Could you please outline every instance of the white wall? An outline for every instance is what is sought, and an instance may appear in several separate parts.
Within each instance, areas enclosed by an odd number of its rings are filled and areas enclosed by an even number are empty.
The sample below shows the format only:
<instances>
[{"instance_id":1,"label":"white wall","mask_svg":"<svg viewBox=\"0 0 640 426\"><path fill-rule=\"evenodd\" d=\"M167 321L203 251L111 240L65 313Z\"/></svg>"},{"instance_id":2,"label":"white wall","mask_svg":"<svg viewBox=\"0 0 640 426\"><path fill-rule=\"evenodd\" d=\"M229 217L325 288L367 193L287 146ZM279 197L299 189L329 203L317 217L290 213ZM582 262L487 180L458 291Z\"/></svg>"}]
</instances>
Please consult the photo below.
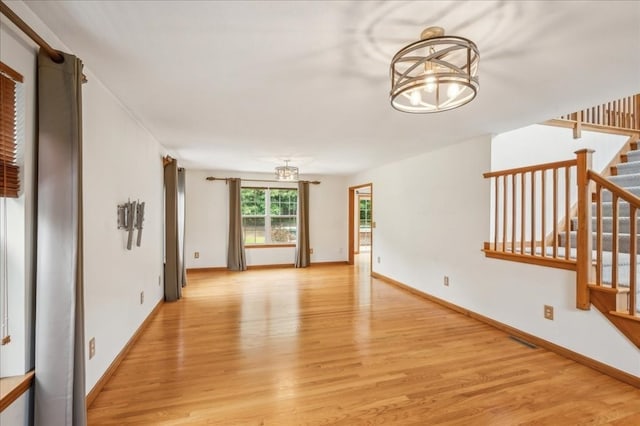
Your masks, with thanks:
<instances>
[{"instance_id":1,"label":"white wall","mask_svg":"<svg viewBox=\"0 0 640 426\"><path fill-rule=\"evenodd\" d=\"M582 137L574 140L572 129L537 124L497 135L492 139L491 160L491 170L493 171L558 161L571 160L576 158L575 151L585 148L594 149L592 168L601 173L630 137L587 131L582 131Z\"/></svg>"},{"instance_id":2,"label":"white wall","mask_svg":"<svg viewBox=\"0 0 640 426\"><path fill-rule=\"evenodd\" d=\"M96 338L96 356L87 362L87 392L91 389L158 302L164 297L161 280L163 274L163 175L161 147L147 131L139 125L90 71L85 67L89 82L83 88L84 140L84 169L85 285L85 339ZM131 251L126 249L126 231L117 229L117 205L129 200L145 201L145 217L141 248L134 245ZM144 303L140 305L140 293L144 291Z\"/></svg>"},{"instance_id":3,"label":"white wall","mask_svg":"<svg viewBox=\"0 0 640 426\"><path fill-rule=\"evenodd\" d=\"M576 159L576 150L588 148L595 151L592 156L592 168L601 173L625 144L630 137L588 131L584 131L581 138L574 139L572 129L542 125L532 125L495 136L492 141L491 160L491 171L502 170L551 162ZM507 203L507 236L511 235L512 217L516 219L516 240L520 240L520 231L524 228L526 241L531 241L531 199L530 174L525 179L525 194L526 206L524 210L525 225L520 224L521 213L519 201L515 203L516 213L512 213L511 178L507 179L506 199ZM576 173L575 168L571 168L570 193L565 195L565 175L563 169L558 172L557 194L558 206L564 206L566 195L568 195L570 207L577 203ZM546 207L545 218L547 226L545 236L549 235L553 218L553 176L550 169L546 173L545 195ZM536 175L536 240L541 241L543 237L542 214L541 174L539 171ZM499 179L498 210L502 216L504 197L504 181ZM491 210L495 199L495 187L492 183ZM564 219L564 208L560 207L558 214L560 221ZM495 222L495 216L491 214L491 223ZM492 233L489 240L495 241ZM516 186L521 184L516 179ZM501 234L498 242L502 242ZM500 215L500 225L503 219ZM508 237L507 242L512 240Z\"/></svg>"},{"instance_id":4,"label":"white wall","mask_svg":"<svg viewBox=\"0 0 640 426\"><path fill-rule=\"evenodd\" d=\"M272 174L241 174L223 171L186 170L186 206L185 263L187 268L226 267L228 212L228 192L226 184L222 181L205 181L206 176L251 178L258 179L272 179ZM304 179L321 181L321 185L310 185L310 245L314 252L311 256L311 262L347 261L348 222L348 190L345 177L327 176L304 176ZM293 264L295 256L295 247L283 248L246 248L247 265L251 265ZM265 183L245 182L242 186L265 186ZM285 187L287 184L273 183L273 187ZM194 252L199 252L200 258L194 258Z\"/></svg>"},{"instance_id":5,"label":"white wall","mask_svg":"<svg viewBox=\"0 0 640 426\"><path fill-rule=\"evenodd\" d=\"M489 205L491 192L489 183L481 174L491 169L491 138L487 136L470 140L432 152L370 170L352 177L350 184L372 181L374 189L374 219L377 223L374 233L373 270L422 291L542 338L640 377L640 351L620 333L596 310L582 311L575 308L575 273L561 270L485 258L481 249L489 234ZM543 319L543 304L555 306L555 321ZM443 286L444 275L450 276L450 287Z\"/></svg>"},{"instance_id":6,"label":"white wall","mask_svg":"<svg viewBox=\"0 0 640 426\"><path fill-rule=\"evenodd\" d=\"M164 149L137 121L102 84L91 71L91 64L86 62L84 71L90 81L83 86L84 165L83 178L84 200L84 279L85 305L86 391L89 392L127 342L159 301L163 298L163 290L159 280L163 273L163 218L163 178L161 158ZM25 76L27 106L26 129L27 148L32 149L34 141L36 47L2 18L0 33L2 59ZM146 202L142 246L126 250L125 232L117 229L116 207L129 199ZM22 2L11 2L11 8L53 46L61 50L70 51ZM12 406L12 418L27 418L27 404L15 402ZM88 340L94 336L96 340L96 357L88 360ZM17 295L16 306L24 308L29 306L26 295ZM12 340L22 346L27 338L12 333ZM26 219L24 224L27 233L32 220ZM144 290L144 303L140 305L140 294ZM28 166L33 173L33 163ZM24 310L25 317L30 313Z\"/></svg>"}]
</instances>

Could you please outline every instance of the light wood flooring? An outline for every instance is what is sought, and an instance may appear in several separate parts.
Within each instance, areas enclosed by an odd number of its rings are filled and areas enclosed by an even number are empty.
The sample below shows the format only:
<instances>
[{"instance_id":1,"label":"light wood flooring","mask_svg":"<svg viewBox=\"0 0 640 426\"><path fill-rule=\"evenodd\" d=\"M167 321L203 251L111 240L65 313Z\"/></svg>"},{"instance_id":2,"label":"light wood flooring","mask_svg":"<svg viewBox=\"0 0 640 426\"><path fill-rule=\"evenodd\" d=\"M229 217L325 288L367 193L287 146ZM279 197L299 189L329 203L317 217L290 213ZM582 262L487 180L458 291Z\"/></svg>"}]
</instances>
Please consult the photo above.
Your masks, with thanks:
<instances>
[{"instance_id":1,"label":"light wood flooring","mask_svg":"<svg viewBox=\"0 0 640 426\"><path fill-rule=\"evenodd\" d=\"M579 425L640 425L640 390L543 349L532 349L512 340L503 332L369 277L367 267L317 266L305 269L252 270L240 273L219 272L191 274L181 302L165 303L88 411L89 425L206 425L349 425L372 424L399 425Z\"/></svg>"}]
</instances>

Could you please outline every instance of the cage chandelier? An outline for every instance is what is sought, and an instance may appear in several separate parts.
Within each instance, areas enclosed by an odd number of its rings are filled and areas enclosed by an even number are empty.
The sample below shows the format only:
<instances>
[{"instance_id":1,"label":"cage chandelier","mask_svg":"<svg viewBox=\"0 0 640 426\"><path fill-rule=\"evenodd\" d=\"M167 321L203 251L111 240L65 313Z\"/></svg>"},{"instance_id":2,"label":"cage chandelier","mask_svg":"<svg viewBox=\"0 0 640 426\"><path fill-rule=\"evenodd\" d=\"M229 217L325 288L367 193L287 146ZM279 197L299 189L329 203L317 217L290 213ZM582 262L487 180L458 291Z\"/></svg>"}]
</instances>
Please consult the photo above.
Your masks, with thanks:
<instances>
[{"instance_id":1,"label":"cage chandelier","mask_svg":"<svg viewBox=\"0 0 640 426\"><path fill-rule=\"evenodd\" d=\"M276 166L275 171L276 179L280 181L297 181L299 177L299 172L298 167L290 166L288 164L290 160L285 160L285 166Z\"/></svg>"},{"instance_id":2,"label":"cage chandelier","mask_svg":"<svg viewBox=\"0 0 640 426\"><path fill-rule=\"evenodd\" d=\"M428 27L421 34L421 39L406 46L396 53L390 65L391 87L390 95L391 105L399 111L413 113L431 113L449 110L462 106L474 99L479 89L478 72L479 52L474 42L462 37L444 35L444 29L440 27Z\"/></svg>"}]
</instances>

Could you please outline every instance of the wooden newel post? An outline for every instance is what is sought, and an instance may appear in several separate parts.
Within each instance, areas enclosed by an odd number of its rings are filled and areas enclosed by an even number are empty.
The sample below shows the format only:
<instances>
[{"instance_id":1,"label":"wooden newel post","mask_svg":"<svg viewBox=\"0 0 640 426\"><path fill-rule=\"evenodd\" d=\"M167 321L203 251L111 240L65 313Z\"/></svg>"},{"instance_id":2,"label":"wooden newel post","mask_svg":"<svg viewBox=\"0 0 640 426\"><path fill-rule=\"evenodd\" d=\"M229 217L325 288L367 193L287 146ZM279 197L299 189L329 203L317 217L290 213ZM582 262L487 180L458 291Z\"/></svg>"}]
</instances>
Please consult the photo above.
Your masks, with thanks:
<instances>
[{"instance_id":1,"label":"wooden newel post","mask_svg":"<svg viewBox=\"0 0 640 426\"><path fill-rule=\"evenodd\" d=\"M574 113L576 122L573 129L573 139L577 139L581 138L581 134L583 117L583 113L584 112L581 111Z\"/></svg>"},{"instance_id":2,"label":"wooden newel post","mask_svg":"<svg viewBox=\"0 0 640 426\"><path fill-rule=\"evenodd\" d=\"M588 172L592 166L592 153L595 151L588 149L584 149L574 152L577 156L577 183L578 217L576 269L576 304L577 308L585 310L590 309L590 304L588 284L593 281L591 276L592 268L592 230L591 191L588 176Z\"/></svg>"}]
</instances>

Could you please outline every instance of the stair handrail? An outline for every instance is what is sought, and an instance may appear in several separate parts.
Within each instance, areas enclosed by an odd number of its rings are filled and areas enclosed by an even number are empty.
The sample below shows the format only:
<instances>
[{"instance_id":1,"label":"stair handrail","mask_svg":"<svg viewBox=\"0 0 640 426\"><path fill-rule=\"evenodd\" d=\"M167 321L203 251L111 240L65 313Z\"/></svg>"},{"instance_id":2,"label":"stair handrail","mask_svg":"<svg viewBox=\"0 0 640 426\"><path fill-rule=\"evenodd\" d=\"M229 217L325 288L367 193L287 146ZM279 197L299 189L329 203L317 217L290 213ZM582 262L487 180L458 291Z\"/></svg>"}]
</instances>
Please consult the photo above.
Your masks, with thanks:
<instances>
[{"instance_id":1,"label":"stair handrail","mask_svg":"<svg viewBox=\"0 0 640 426\"><path fill-rule=\"evenodd\" d=\"M556 168L560 168L574 166L577 164L575 159L567 160L538 164L531 166L524 166L516 168L507 169L496 171L487 172L483 173L483 178L488 178L508 175L528 172L535 171L547 170Z\"/></svg>"}]
</instances>

